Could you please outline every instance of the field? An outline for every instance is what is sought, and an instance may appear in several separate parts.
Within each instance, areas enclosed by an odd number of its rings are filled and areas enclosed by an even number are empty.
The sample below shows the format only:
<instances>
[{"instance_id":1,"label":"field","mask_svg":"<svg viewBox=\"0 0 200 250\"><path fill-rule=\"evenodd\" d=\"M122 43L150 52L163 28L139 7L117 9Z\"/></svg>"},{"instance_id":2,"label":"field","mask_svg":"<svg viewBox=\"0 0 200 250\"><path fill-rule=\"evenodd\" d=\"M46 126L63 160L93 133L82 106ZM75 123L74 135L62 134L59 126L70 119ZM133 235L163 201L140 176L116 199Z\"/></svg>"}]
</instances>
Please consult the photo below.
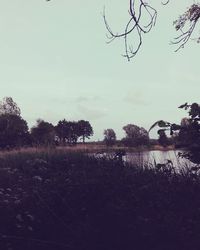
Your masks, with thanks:
<instances>
[{"instance_id":1,"label":"field","mask_svg":"<svg viewBox=\"0 0 200 250\"><path fill-rule=\"evenodd\" d=\"M173 173L169 171L157 170L152 166L133 166L117 160L103 159L98 159L76 152L67 152L63 150L47 149L40 150L25 150L1 154L0 165L0 239L0 249L19 250L110 250L146 249L151 250L199 249L200 243L200 181L198 175L189 171L179 174Z\"/></svg>"},{"instance_id":2,"label":"field","mask_svg":"<svg viewBox=\"0 0 200 250\"><path fill-rule=\"evenodd\" d=\"M68 152L89 153L95 153L114 152L119 150L123 150L126 152L139 152L149 150L155 150L164 151L173 150L176 148L172 145L165 147L164 147L160 145L147 146L133 147L128 147L117 145L116 145L109 147L107 146L103 143L93 142L95 143L88 143L82 144L84 143L78 143L77 145L71 146L57 146L56 149L60 151ZM8 154L23 153L36 153L45 152L47 151L47 147L22 147L22 148L0 151L0 156L4 157L4 156ZM56 148L52 146L51 150Z\"/></svg>"}]
</instances>

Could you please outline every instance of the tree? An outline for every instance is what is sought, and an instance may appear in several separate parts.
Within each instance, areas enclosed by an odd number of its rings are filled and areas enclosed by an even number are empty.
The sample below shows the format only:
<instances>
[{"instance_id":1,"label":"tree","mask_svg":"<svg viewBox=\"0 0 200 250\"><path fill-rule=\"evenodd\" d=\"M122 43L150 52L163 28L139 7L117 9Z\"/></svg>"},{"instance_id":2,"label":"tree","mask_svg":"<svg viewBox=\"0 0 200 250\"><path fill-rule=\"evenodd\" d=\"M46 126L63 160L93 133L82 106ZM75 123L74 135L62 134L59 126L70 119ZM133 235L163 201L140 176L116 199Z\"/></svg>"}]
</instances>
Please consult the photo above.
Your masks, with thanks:
<instances>
[{"instance_id":1,"label":"tree","mask_svg":"<svg viewBox=\"0 0 200 250\"><path fill-rule=\"evenodd\" d=\"M67 123L68 129L67 140L69 145L75 145L77 143L79 135L79 126L77 122L73 121L68 121Z\"/></svg>"},{"instance_id":2,"label":"tree","mask_svg":"<svg viewBox=\"0 0 200 250\"><path fill-rule=\"evenodd\" d=\"M64 146L67 142L69 145L73 145L76 144L79 136L79 127L77 122L73 121L67 121L64 119L65 120L60 120L56 126L55 127L56 135L58 136L59 140L59 142Z\"/></svg>"},{"instance_id":3,"label":"tree","mask_svg":"<svg viewBox=\"0 0 200 250\"><path fill-rule=\"evenodd\" d=\"M54 145L55 141L55 132L54 127L52 124L39 119L38 118L36 126L32 127L31 130L31 136L34 144L35 144L38 146L45 146Z\"/></svg>"},{"instance_id":4,"label":"tree","mask_svg":"<svg viewBox=\"0 0 200 250\"><path fill-rule=\"evenodd\" d=\"M160 127L165 128L165 130L169 130L171 135L178 131L178 140L180 144L179 146L183 146L186 150L187 151L183 153L179 153L179 155L186 158L195 163L200 164L200 105L196 103L190 104L186 103L178 107L182 109L188 110L189 118L185 119L187 118L182 119L181 123L180 125L174 124L161 120L155 123L151 126L150 130L154 128L154 127L158 125Z\"/></svg>"},{"instance_id":5,"label":"tree","mask_svg":"<svg viewBox=\"0 0 200 250\"><path fill-rule=\"evenodd\" d=\"M168 137L166 136L165 129L162 129L158 130L159 137L158 141L161 146L166 147L169 143Z\"/></svg>"},{"instance_id":6,"label":"tree","mask_svg":"<svg viewBox=\"0 0 200 250\"><path fill-rule=\"evenodd\" d=\"M115 144L116 140L116 134L113 129L108 129L104 130L104 142L105 142L107 146L111 146Z\"/></svg>"},{"instance_id":7,"label":"tree","mask_svg":"<svg viewBox=\"0 0 200 250\"><path fill-rule=\"evenodd\" d=\"M27 145L29 141L29 134L28 129L27 122L21 118L21 116L14 114L5 113L0 115L0 147L3 148L10 148Z\"/></svg>"},{"instance_id":8,"label":"tree","mask_svg":"<svg viewBox=\"0 0 200 250\"><path fill-rule=\"evenodd\" d=\"M78 126L77 130L78 128L78 133L79 137L83 137L82 138L83 143L85 143L85 138L86 138L90 139L88 138L93 135L93 129L90 123L88 122L90 121L80 120L79 119L77 126Z\"/></svg>"},{"instance_id":9,"label":"tree","mask_svg":"<svg viewBox=\"0 0 200 250\"><path fill-rule=\"evenodd\" d=\"M4 114L15 115L20 116L21 112L20 109L17 104L13 101L12 97L4 97L2 101L0 103L0 115Z\"/></svg>"},{"instance_id":10,"label":"tree","mask_svg":"<svg viewBox=\"0 0 200 250\"><path fill-rule=\"evenodd\" d=\"M124 125L123 129L125 132L126 133L126 137L122 139L124 143L128 146L136 146L147 145L149 142L149 136L147 131L142 127L140 127L136 125L133 124L129 124L125 126Z\"/></svg>"},{"instance_id":11,"label":"tree","mask_svg":"<svg viewBox=\"0 0 200 250\"><path fill-rule=\"evenodd\" d=\"M129 21L125 24L124 31L120 33L114 33L110 27L106 19L105 10L103 15L105 26L109 34L109 41L111 42L117 38L124 38L125 52L124 56L129 60L135 56L141 47L143 40L143 36L151 31L153 27L156 23L157 14L157 10L151 5L147 1L139 0L129 0ZM194 3L174 22L175 30L181 33L175 39L173 43L174 44L178 45L177 51L182 48L190 39L200 18L200 3ZM135 47L133 47L129 40L130 35L134 33L135 32L138 37L138 42L135 43ZM171 0L167 0L161 3L166 6ZM199 44L200 40L200 37L196 38L196 40ZM147 23L143 22L148 19Z\"/></svg>"},{"instance_id":12,"label":"tree","mask_svg":"<svg viewBox=\"0 0 200 250\"><path fill-rule=\"evenodd\" d=\"M64 146L66 143L68 135L68 125L66 120L64 119L65 120L60 120L56 126L55 127L56 135L58 136L59 140L60 143Z\"/></svg>"},{"instance_id":13,"label":"tree","mask_svg":"<svg viewBox=\"0 0 200 250\"><path fill-rule=\"evenodd\" d=\"M182 129L179 130L181 131L176 132L175 140L175 145L177 148L186 147L187 147L188 143L188 135L187 128L188 128L190 124L190 120L189 119L185 117L186 118L182 118L180 125L181 125ZM173 132L173 136L175 133L175 132ZM186 129L183 129L184 128Z\"/></svg>"},{"instance_id":14,"label":"tree","mask_svg":"<svg viewBox=\"0 0 200 250\"><path fill-rule=\"evenodd\" d=\"M12 97L4 97L2 101L0 103L0 147L2 148L11 147L22 146L29 143L29 135L27 123L20 115L21 113L20 109L17 104L13 101Z\"/></svg>"}]
</instances>

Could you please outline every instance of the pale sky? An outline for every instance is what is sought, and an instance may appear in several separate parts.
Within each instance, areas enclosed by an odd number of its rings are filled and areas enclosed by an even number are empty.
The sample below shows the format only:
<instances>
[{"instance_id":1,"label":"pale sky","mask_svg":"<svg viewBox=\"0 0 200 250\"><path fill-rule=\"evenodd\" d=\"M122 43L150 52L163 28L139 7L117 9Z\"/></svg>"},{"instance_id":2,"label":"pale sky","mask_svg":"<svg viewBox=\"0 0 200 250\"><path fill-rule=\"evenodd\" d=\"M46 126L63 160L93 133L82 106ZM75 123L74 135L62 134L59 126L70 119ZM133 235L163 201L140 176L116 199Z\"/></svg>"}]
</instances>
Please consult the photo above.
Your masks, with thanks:
<instances>
[{"instance_id":1,"label":"pale sky","mask_svg":"<svg viewBox=\"0 0 200 250\"><path fill-rule=\"evenodd\" d=\"M53 123L55 125L60 119L75 120L85 119L90 121L95 133L92 140L103 139L103 130L107 128L114 128L119 139L124 135L122 127L130 122L148 129L157 120L162 119L172 122L180 122L181 118L188 114L176 107L186 102L199 102L200 88L200 79L199 60L200 45L193 41L189 42L181 51L175 53L176 46L169 44L177 34L173 26L173 21L193 2L192 0L172 1L166 6L162 6L159 0L149 1L158 11L157 23L151 32L143 37L143 45L137 56L129 62L121 56L124 52L123 40L116 40L110 44L106 44L106 30L103 22L102 13L105 5L108 21L113 30L119 31L123 29L128 18L128 1L104 0L88 0L82 1L52 0L48 3L44 0L18 0L6 1L0 0L0 95L0 99L6 96L11 96L21 109L23 118L28 121L29 127L35 124L36 119L40 118ZM134 45L134 38L131 39Z\"/></svg>"}]
</instances>

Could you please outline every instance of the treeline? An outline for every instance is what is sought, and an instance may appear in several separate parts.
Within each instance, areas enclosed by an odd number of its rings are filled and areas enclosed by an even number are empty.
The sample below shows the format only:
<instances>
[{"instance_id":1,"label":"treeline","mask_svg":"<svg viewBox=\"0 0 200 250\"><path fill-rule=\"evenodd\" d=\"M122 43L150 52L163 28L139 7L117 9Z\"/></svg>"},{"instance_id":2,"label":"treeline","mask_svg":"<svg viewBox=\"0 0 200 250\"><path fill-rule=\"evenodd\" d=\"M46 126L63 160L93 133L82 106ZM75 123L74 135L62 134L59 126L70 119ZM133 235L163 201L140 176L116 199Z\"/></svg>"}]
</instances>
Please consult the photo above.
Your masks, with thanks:
<instances>
[{"instance_id":1,"label":"treeline","mask_svg":"<svg viewBox=\"0 0 200 250\"><path fill-rule=\"evenodd\" d=\"M65 119L58 121L55 126L51 123L48 122L41 119L37 119L36 125L29 129L27 123L21 116L21 112L18 106L11 97L5 97L0 103L0 149L6 149L27 146L54 146L58 145L62 146L69 145L76 145L78 141L82 141L84 144L86 138L90 138L93 134L93 129L89 121L84 120L74 121L69 121ZM103 142L108 146L112 146L116 144L132 147L136 147L144 145L148 146L150 142L149 136L147 131L142 127L133 124L129 124L125 126L124 125L123 129L125 133L125 137L121 140L117 142L116 134L113 129L105 129Z\"/></svg>"},{"instance_id":2,"label":"treeline","mask_svg":"<svg viewBox=\"0 0 200 250\"><path fill-rule=\"evenodd\" d=\"M55 146L76 145L78 141L82 141L84 144L86 138L90 138L93 134L93 129L89 121L84 120L74 121L70 121L65 119L58 121L55 126L51 123L48 122L41 119L37 119L36 125L29 129L26 121L22 118L20 109L11 97L5 97L0 103L0 148L5 149L28 146ZM103 135L104 135L103 142L105 145L110 146L116 145L130 147L149 146L154 144L158 144L158 141L163 145L169 145L169 138L161 134L159 140L155 140L150 139L148 131L143 128L133 124L128 124L122 128L125 133L125 137L118 141L115 132L112 128L105 129Z\"/></svg>"},{"instance_id":3,"label":"treeline","mask_svg":"<svg viewBox=\"0 0 200 250\"><path fill-rule=\"evenodd\" d=\"M200 105L197 103L188 104L187 102L184 104L179 106L178 108L183 109L188 112L188 117L184 117L179 124L169 122L162 120L157 121L150 127L149 131L157 127L158 140L157 141L161 146L166 147L169 145L172 145L176 148L182 149L183 151L178 153L179 157L185 158L196 164L200 165ZM123 138L121 142L128 146L152 145L157 143L155 140L153 141L149 139L148 132L144 128L131 124L129 124L123 128L126 134L125 138ZM107 145L114 145L116 142L116 137L115 133L112 129L108 129L104 131L104 140ZM198 166L195 171L200 171L200 167ZM170 134L169 138L166 133Z\"/></svg>"},{"instance_id":4,"label":"treeline","mask_svg":"<svg viewBox=\"0 0 200 250\"><path fill-rule=\"evenodd\" d=\"M146 146L150 145L151 141L148 133L144 128L133 124L127 124L127 125L123 127L123 129L125 133L125 137L120 140L121 141L117 140L115 131L112 129L111 128L107 129L104 130L104 143L108 146L112 146L117 144L120 145L131 147L136 147L145 145Z\"/></svg>"},{"instance_id":5,"label":"treeline","mask_svg":"<svg viewBox=\"0 0 200 250\"><path fill-rule=\"evenodd\" d=\"M21 112L20 109L11 97L5 97L1 103L0 101L0 148L4 149L15 148L13 147L32 146L64 145L75 145L79 139L85 142L85 139L93 135L93 129L89 121L82 120L76 121L72 121L62 120L58 121L56 126L50 123L40 119L37 121L36 125L29 130L27 123L21 116Z\"/></svg>"},{"instance_id":6,"label":"treeline","mask_svg":"<svg viewBox=\"0 0 200 250\"><path fill-rule=\"evenodd\" d=\"M74 121L70 121L65 119L58 121L56 125L40 119L38 119L35 126L29 129L26 121L22 118L20 109L11 97L5 97L0 103L0 149L28 146L54 146L58 145L62 146L69 145L75 145L81 140L84 144L86 138L90 138L93 134L93 129L89 121L84 120ZM157 131L159 140L151 139L149 137L149 132L145 129L134 124L128 124L122 128L125 133L125 137L118 141L115 132L112 128L105 129L103 133L104 137L102 142L108 146L116 145L130 147L150 146L159 144L165 147L169 145L174 145L177 147L183 147L187 148L192 146L191 152L194 152L193 146L195 146L195 151L200 152L199 148L200 128L200 106L195 103L190 105L186 104L179 106L189 110L189 118L183 118L180 125L172 124L168 122L164 122L163 120L157 121L150 129L150 130L156 126L161 128ZM166 132L169 131L171 136L167 137ZM192 158L189 155L188 158Z\"/></svg>"}]
</instances>

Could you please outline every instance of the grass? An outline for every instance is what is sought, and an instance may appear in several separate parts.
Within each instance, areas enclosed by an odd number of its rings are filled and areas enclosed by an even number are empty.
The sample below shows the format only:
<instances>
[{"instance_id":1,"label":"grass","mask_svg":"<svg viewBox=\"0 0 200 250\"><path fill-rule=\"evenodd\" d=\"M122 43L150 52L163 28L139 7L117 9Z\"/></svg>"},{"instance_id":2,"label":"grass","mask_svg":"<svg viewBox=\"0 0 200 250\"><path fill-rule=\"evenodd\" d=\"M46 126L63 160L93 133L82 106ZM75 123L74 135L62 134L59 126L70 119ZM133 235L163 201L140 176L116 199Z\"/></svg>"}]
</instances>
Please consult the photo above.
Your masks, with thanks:
<instances>
[{"instance_id":1,"label":"grass","mask_svg":"<svg viewBox=\"0 0 200 250\"><path fill-rule=\"evenodd\" d=\"M125 250L133 249L174 250L199 249L200 243L200 183L198 175L191 175L189 171L179 174L174 174L153 168L134 166L110 159L99 159L79 153L68 152L61 150L33 150L1 154L0 170L0 249L17 250Z\"/></svg>"},{"instance_id":2,"label":"grass","mask_svg":"<svg viewBox=\"0 0 200 250\"><path fill-rule=\"evenodd\" d=\"M118 145L114 145L109 147L102 143L90 142L88 143L82 144L84 143L79 143L73 146L57 146L56 149L60 151L70 152L75 153L102 153L106 152L107 153L111 152L111 153L119 150L123 150L126 152L140 152L152 150L162 151L166 151L173 150L175 149L173 145L172 145L165 147L158 145L148 146L128 147ZM46 152L48 148L44 147L25 147L23 148L10 150L0 151L0 157L3 157L8 154L25 153L35 153Z\"/></svg>"}]
</instances>

